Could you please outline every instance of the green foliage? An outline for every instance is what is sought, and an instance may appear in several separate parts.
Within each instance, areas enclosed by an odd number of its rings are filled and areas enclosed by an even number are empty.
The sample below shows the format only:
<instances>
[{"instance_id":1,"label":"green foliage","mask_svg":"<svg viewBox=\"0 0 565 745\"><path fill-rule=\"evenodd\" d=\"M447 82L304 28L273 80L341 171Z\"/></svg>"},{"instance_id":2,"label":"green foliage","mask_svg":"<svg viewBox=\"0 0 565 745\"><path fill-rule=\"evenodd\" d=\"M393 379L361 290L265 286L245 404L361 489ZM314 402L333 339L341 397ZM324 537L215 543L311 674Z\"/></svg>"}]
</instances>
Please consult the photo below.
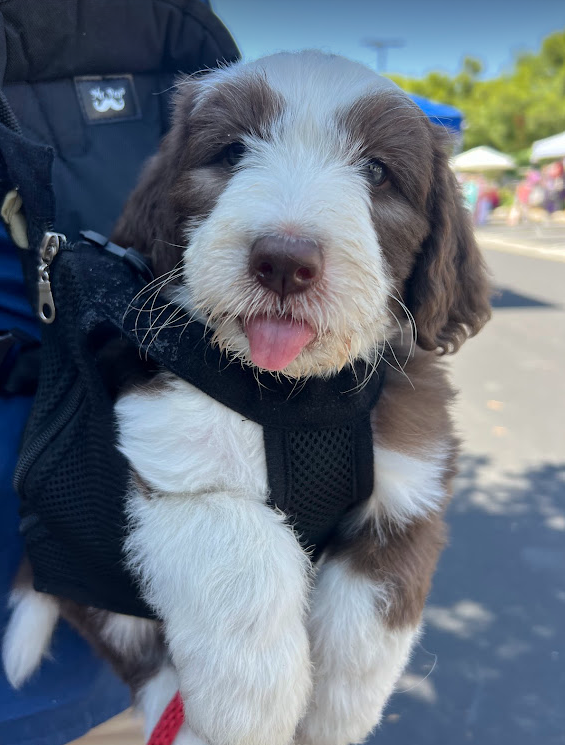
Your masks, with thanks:
<instances>
[{"instance_id":1,"label":"green foliage","mask_svg":"<svg viewBox=\"0 0 565 745\"><path fill-rule=\"evenodd\" d=\"M482 145L489 145L499 150L519 156L520 163L525 160L525 152L530 148L533 141L561 132L565 129L565 30L550 34L543 42L539 54L523 53L517 56L512 69L497 78L481 80L482 64L476 58L466 57L463 61L461 71L453 76L433 71L420 80L397 75L389 75L395 82L407 91L459 108L465 114L464 149Z\"/></svg>"}]
</instances>

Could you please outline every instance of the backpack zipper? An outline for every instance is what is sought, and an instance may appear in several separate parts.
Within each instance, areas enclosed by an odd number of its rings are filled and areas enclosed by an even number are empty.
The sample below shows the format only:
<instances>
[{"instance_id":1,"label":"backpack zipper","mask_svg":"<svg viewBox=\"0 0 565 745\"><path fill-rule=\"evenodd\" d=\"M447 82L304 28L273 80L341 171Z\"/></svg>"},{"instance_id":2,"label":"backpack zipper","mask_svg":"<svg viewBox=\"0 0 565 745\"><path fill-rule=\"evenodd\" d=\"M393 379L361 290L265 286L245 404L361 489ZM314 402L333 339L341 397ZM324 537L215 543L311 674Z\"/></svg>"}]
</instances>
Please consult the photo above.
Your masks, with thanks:
<instances>
[{"instance_id":1,"label":"backpack zipper","mask_svg":"<svg viewBox=\"0 0 565 745\"><path fill-rule=\"evenodd\" d=\"M39 253L40 260L38 266L38 279L37 283L38 291L38 314L41 321L47 324L51 324L55 319L56 311L50 283L50 267L53 260L61 248L66 242L66 236L62 234L48 231L44 233L40 246Z\"/></svg>"},{"instance_id":2,"label":"backpack zipper","mask_svg":"<svg viewBox=\"0 0 565 745\"><path fill-rule=\"evenodd\" d=\"M47 427L42 431L22 453L18 461L13 478L13 486L17 493L23 496L20 490L31 467L50 443L69 421L77 410L84 396L84 383L79 378L73 385L62 407Z\"/></svg>"}]
</instances>

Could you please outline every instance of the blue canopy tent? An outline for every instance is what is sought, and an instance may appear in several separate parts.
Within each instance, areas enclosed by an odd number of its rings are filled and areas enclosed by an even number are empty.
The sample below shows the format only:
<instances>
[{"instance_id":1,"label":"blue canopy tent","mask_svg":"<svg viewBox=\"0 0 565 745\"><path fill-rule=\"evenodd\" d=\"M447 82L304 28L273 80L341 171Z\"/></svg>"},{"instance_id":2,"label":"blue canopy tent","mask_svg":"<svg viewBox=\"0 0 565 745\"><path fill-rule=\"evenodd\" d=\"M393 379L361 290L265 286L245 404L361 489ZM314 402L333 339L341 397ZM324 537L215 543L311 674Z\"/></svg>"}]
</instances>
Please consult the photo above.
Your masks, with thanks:
<instances>
[{"instance_id":1,"label":"blue canopy tent","mask_svg":"<svg viewBox=\"0 0 565 745\"><path fill-rule=\"evenodd\" d=\"M441 125L456 133L460 134L462 130L464 118L463 113L454 107L449 105L436 102L414 94L409 94L411 99L421 108L431 121Z\"/></svg>"}]
</instances>

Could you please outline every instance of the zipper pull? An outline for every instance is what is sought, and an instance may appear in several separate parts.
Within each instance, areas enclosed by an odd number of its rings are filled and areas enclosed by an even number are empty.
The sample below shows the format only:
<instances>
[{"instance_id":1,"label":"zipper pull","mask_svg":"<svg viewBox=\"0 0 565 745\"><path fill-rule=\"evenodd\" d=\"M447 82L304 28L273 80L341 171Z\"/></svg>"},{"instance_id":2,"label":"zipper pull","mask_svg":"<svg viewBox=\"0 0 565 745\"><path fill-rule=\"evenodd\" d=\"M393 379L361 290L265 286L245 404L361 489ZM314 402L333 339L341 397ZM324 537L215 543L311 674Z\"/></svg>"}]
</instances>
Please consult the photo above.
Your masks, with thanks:
<instances>
[{"instance_id":1,"label":"zipper pull","mask_svg":"<svg viewBox=\"0 0 565 745\"><path fill-rule=\"evenodd\" d=\"M51 232L45 232L42 239L39 250L40 260L38 267L38 313L39 317L44 323L49 324L53 322L56 314L54 301L51 289L50 278L50 266L54 258L57 254L60 248L66 241L66 237L62 234Z\"/></svg>"}]
</instances>

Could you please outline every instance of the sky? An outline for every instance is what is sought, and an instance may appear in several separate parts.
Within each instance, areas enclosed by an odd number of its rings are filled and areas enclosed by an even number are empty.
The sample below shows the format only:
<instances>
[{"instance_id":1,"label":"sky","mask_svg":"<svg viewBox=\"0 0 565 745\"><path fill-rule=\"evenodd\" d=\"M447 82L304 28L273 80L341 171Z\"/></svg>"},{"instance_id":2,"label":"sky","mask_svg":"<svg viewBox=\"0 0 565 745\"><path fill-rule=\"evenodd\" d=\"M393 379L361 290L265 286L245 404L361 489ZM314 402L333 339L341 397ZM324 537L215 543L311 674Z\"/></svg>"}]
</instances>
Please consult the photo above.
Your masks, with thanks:
<instances>
[{"instance_id":1,"label":"sky","mask_svg":"<svg viewBox=\"0 0 565 745\"><path fill-rule=\"evenodd\" d=\"M376 52L364 44L370 39L401 40L404 46L388 50L385 71L419 77L432 70L439 70L452 74L459 70L461 59L467 55L478 57L484 64L484 77L494 77L510 67L516 51L537 51L544 37L553 31L565 29L565 0L422 0L212 0L212 7L231 32L246 60L276 51L315 48L344 55L373 67L377 64Z\"/></svg>"}]
</instances>

